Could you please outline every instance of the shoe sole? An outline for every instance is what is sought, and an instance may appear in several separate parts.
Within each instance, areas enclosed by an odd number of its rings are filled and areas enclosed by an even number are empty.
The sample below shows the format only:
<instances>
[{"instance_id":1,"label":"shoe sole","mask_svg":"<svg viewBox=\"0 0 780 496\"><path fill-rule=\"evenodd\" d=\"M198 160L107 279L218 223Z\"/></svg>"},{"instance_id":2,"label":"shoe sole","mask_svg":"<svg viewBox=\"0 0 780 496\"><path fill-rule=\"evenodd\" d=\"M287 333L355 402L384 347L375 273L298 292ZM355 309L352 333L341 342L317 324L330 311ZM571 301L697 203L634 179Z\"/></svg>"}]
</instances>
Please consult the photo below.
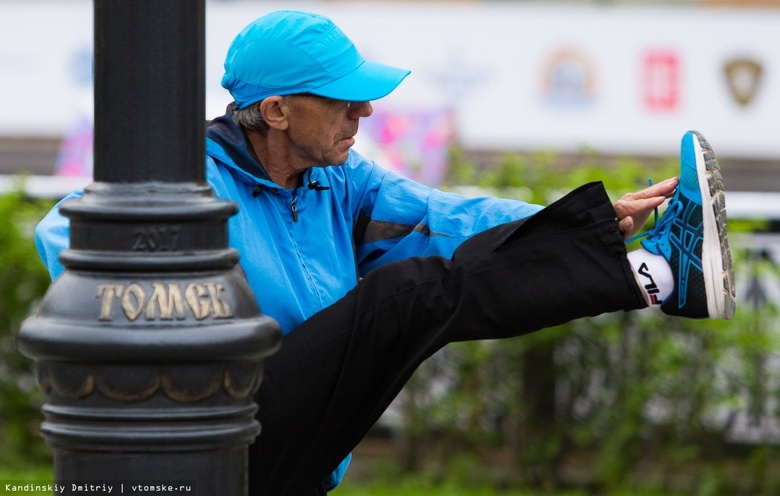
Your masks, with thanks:
<instances>
[{"instance_id":1,"label":"shoe sole","mask_svg":"<svg viewBox=\"0 0 780 496\"><path fill-rule=\"evenodd\" d=\"M735 312L735 287L731 253L728 244L724 183L717 160L707 140L699 132L691 131L694 136L694 149L696 153L697 175L702 198L703 233L702 262L709 318L728 319L732 318Z\"/></svg>"}]
</instances>

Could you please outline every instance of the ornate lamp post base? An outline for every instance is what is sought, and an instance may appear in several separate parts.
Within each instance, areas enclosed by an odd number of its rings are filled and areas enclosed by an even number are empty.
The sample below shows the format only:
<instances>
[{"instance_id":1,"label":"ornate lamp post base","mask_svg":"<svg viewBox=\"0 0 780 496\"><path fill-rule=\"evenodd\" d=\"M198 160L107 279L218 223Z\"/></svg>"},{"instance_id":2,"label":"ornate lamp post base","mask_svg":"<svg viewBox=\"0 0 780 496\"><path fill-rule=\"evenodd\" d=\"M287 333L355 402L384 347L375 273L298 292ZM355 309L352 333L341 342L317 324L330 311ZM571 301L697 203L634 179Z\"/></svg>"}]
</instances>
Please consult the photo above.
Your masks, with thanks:
<instances>
[{"instance_id":1,"label":"ornate lamp post base","mask_svg":"<svg viewBox=\"0 0 780 496\"><path fill-rule=\"evenodd\" d=\"M237 211L234 203L216 199L205 182L204 75L204 0L95 0L95 180L80 199L63 204L60 211L71 220L70 247L60 255L66 271L51 285L35 317L26 320L19 334L19 349L36 361L38 381L46 396L42 434L53 449L55 482L71 485L125 484L125 494L134 486L168 485L196 495L246 495L247 447L260 432L252 396L261 383L263 358L277 350L282 336L275 320L262 315L238 265L238 253L228 247L227 219Z\"/></svg>"}]
</instances>

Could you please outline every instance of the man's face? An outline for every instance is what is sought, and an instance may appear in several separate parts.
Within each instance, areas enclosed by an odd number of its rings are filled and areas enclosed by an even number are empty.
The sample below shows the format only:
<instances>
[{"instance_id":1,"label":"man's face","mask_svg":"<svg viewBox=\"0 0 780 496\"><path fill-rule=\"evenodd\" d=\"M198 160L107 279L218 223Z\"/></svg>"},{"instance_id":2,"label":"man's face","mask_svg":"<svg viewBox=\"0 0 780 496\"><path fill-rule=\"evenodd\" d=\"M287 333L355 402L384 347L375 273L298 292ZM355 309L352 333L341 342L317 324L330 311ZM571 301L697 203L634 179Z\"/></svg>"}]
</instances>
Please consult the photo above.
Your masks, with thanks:
<instances>
[{"instance_id":1,"label":"man's face","mask_svg":"<svg viewBox=\"0 0 780 496\"><path fill-rule=\"evenodd\" d=\"M289 126L287 130L291 157L295 157L301 167L317 166L340 165L347 160L349 148L354 145L360 118L370 116L373 111L370 102L350 102L306 94L288 96L287 103L291 109L288 116Z\"/></svg>"}]
</instances>

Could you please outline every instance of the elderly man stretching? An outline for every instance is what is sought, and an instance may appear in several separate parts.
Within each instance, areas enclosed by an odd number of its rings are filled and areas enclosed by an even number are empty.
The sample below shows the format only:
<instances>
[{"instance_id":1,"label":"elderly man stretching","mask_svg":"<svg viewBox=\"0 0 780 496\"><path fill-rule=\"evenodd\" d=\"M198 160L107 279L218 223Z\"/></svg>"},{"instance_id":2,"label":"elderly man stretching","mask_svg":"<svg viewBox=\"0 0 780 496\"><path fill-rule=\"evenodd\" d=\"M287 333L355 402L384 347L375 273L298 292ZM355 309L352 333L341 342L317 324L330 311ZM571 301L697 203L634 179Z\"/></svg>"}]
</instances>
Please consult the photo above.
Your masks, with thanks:
<instances>
[{"instance_id":1,"label":"elderly man stretching","mask_svg":"<svg viewBox=\"0 0 780 496\"><path fill-rule=\"evenodd\" d=\"M222 83L234 98L224 115L207 124L207 180L217 196L238 202L239 213L229 221L230 243L241 255L240 265L264 312L278 320L285 334L281 350L266 360L265 379L256 395L263 432L250 448L250 495L309 496L324 494L340 483L354 448L426 357L452 341L515 337L584 316L654 306L669 314L693 318L730 318L734 312L734 285L727 235L724 196L718 165L707 142L696 131L685 134L682 141L680 178L669 179L611 203L600 183L584 185L548 207L495 198L468 199L429 188L387 170L352 150L360 119L372 115L372 102L392 92L410 72L364 59L344 33L326 17L301 11L277 11L257 19L238 34L228 51ZM68 245L68 222L55 207L36 229L37 246L54 279L63 269L56 256ZM639 231L652 210L671 197L668 210L636 251L627 254L623 240Z\"/></svg>"}]
</instances>

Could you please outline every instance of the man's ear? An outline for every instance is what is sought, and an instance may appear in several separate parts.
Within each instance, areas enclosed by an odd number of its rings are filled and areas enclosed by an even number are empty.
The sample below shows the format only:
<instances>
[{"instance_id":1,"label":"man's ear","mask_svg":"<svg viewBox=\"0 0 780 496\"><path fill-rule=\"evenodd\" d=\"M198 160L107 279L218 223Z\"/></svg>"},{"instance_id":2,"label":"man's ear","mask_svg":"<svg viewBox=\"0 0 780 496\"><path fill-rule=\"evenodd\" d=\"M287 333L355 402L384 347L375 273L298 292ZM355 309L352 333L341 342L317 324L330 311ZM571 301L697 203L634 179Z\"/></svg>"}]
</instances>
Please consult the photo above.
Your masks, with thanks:
<instances>
[{"instance_id":1,"label":"man's ear","mask_svg":"<svg viewBox=\"0 0 780 496\"><path fill-rule=\"evenodd\" d=\"M260 102L260 111L266 123L272 128L280 130L285 130L289 125L287 116L289 111L286 100L283 96L270 96Z\"/></svg>"}]
</instances>

